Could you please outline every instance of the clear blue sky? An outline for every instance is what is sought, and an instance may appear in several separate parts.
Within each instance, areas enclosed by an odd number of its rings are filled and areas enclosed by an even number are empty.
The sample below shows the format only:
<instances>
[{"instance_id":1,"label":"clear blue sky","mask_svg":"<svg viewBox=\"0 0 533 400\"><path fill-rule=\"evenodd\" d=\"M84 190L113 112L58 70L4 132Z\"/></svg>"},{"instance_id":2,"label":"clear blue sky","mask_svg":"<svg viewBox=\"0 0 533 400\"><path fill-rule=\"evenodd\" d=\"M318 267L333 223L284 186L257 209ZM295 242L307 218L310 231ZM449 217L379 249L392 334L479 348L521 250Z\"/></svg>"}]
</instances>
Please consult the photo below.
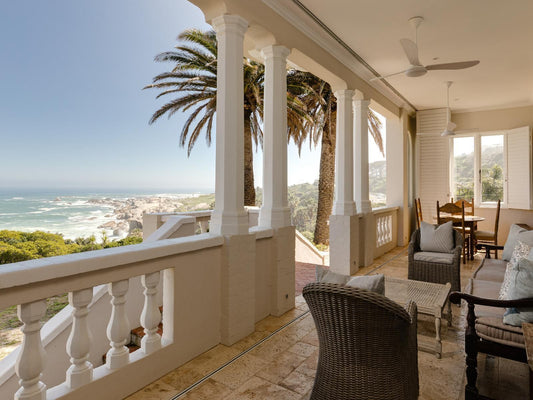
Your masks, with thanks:
<instances>
[{"instance_id":1,"label":"clear blue sky","mask_svg":"<svg viewBox=\"0 0 533 400\"><path fill-rule=\"evenodd\" d=\"M0 19L0 188L14 188L191 189L206 191L214 190L214 144L208 149L203 138L198 141L189 159L177 142L186 114L176 114L169 120L164 118L149 127L148 122L151 115L165 100L155 100L156 91L141 90L157 74L169 69L170 65L152 62L157 53L173 49L178 33L188 28L210 29L199 10L185 0L24 0L2 2ZM319 149L311 151L307 145L299 158L292 144L289 148L289 184L312 182L318 178ZM255 153L256 185L262 186L261 151Z\"/></svg>"},{"instance_id":2,"label":"clear blue sky","mask_svg":"<svg viewBox=\"0 0 533 400\"><path fill-rule=\"evenodd\" d=\"M200 11L185 0L93 0L87 1L55 0L3 1L0 16L0 155L0 187L43 188L187 189L214 190L214 146L208 149L203 138L199 140L190 158L178 144L178 134L186 116L177 113L168 121L165 117L150 127L148 121L152 113L163 103L155 100L156 91L140 90L157 74L167 69L167 65L153 62L154 54L172 49L180 32L189 27L209 29ZM318 174L318 155L316 151L299 160L291 149L291 182L313 181ZM261 166L260 153L256 153L256 184L261 185Z\"/></svg>"}]
</instances>

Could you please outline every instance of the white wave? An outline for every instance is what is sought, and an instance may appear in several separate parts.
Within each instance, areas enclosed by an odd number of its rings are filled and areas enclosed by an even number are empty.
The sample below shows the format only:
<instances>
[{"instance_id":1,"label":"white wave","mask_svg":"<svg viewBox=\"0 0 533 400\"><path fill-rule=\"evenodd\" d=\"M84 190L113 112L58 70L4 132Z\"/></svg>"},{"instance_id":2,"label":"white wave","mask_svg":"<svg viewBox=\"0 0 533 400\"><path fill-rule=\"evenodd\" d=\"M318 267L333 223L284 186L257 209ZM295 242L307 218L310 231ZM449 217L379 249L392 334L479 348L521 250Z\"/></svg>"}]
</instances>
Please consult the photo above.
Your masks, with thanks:
<instances>
[{"instance_id":1,"label":"white wave","mask_svg":"<svg viewBox=\"0 0 533 400\"><path fill-rule=\"evenodd\" d=\"M42 207L38 209L41 211L46 212L54 210L56 210L59 208L57 207Z\"/></svg>"},{"instance_id":2,"label":"white wave","mask_svg":"<svg viewBox=\"0 0 533 400\"><path fill-rule=\"evenodd\" d=\"M158 194L145 196L142 197L155 197L170 198L181 199L188 198L192 198L200 196L200 194L176 194L160 193L162 194Z\"/></svg>"}]
</instances>

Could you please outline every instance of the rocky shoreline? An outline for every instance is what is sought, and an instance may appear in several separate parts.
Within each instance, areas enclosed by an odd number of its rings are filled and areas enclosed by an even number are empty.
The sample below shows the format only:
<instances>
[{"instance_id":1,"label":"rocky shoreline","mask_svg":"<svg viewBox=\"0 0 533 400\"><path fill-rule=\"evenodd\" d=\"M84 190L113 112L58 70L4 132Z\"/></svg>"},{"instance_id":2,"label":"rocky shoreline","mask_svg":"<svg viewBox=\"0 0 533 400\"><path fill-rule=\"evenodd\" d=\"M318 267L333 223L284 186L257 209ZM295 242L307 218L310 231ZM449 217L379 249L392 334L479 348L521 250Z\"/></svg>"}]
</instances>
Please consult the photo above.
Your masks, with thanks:
<instances>
[{"instance_id":1,"label":"rocky shoreline","mask_svg":"<svg viewBox=\"0 0 533 400\"><path fill-rule=\"evenodd\" d=\"M142 230L142 218L144 213L183 212L209 209L213 205L209 202L214 195L194 195L182 198L172 197L139 197L124 199L102 198L93 198L88 200L88 203L98 205L105 206L113 208L113 212L105 216L113 219L98 226L98 229L104 229L112 232L112 236L125 236L131 234L135 231Z\"/></svg>"}]
</instances>

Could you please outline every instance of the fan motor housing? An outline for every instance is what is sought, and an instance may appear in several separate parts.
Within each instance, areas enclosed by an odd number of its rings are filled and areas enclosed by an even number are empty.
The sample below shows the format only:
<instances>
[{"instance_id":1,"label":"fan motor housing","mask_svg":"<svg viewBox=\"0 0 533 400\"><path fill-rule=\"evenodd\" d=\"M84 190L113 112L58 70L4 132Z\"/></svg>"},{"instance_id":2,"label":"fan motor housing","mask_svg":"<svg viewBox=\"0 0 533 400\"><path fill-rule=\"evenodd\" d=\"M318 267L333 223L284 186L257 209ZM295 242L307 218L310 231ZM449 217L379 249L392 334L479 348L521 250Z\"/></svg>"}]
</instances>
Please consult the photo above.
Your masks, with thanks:
<instances>
[{"instance_id":1,"label":"fan motor housing","mask_svg":"<svg viewBox=\"0 0 533 400\"><path fill-rule=\"evenodd\" d=\"M427 69L423 66L419 65L418 66L414 65L416 66L411 66L405 73L406 76L411 77L418 77L423 75L427 73Z\"/></svg>"}]
</instances>

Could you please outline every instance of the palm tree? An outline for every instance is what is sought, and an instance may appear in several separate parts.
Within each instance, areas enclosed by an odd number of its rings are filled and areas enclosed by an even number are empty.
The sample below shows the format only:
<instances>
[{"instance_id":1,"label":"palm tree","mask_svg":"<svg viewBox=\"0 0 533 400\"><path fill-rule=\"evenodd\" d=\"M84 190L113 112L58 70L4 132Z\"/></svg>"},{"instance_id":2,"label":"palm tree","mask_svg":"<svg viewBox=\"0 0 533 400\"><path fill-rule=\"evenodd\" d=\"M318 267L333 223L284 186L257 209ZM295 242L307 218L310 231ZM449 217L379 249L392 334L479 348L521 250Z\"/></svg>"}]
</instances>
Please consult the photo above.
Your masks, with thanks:
<instances>
[{"instance_id":1,"label":"palm tree","mask_svg":"<svg viewBox=\"0 0 533 400\"><path fill-rule=\"evenodd\" d=\"M176 51L162 52L153 59L157 62L170 62L175 64L174 68L169 72L162 73L153 78L153 83L143 89L152 88L163 90L155 97L158 98L168 95L178 95L160 108L152 115L149 123L152 124L165 114L169 118L179 111L190 112L189 116L182 128L180 136L180 146L187 146L187 155L189 156L202 131L205 131L207 144L211 145L212 139L213 125L216 109L217 65L217 46L216 35L214 31L205 32L195 29L183 31L177 38L186 43L176 46ZM262 120L262 97L264 74L264 65L245 60L244 65L244 162L245 166L244 177L244 205L255 205L255 191L253 171L253 142L257 146L262 142L262 133L260 124Z\"/></svg>"},{"instance_id":2,"label":"palm tree","mask_svg":"<svg viewBox=\"0 0 533 400\"><path fill-rule=\"evenodd\" d=\"M211 145L213 122L216 110L217 64L217 44L215 32L190 29L180 34L177 39L187 42L176 47L176 51L162 52L155 57L155 62L170 62L176 64L171 71L160 74L153 78L153 83L143 89L153 88L162 90L156 98L168 95L179 95L154 112L150 120L150 125L166 114L168 119L178 111L191 112L182 128L180 136L180 146L184 147L187 143L187 155L189 156L201 132L205 131L207 144ZM262 144L262 134L261 124L263 116L264 65L244 59L244 205L255 205L256 198L253 168L253 143L257 149ZM288 134L297 137L304 128L304 124L308 118L302 103L297 97L288 95Z\"/></svg>"},{"instance_id":3,"label":"palm tree","mask_svg":"<svg viewBox=\"0 0 533 400\"><path fill-rule=\"evenodd\" d=\"M309 135L310 142L317 146L320 139L321 145L320 170L318 188L318 199L317 214L313 241L317 244L327 244L329 240L329 231L328 220L332 210L334 195L335 164L336 126L336 99L330 85L326 82L308 72L296 71L289 71L288 88L293 94L301 99L307 109L312 121L302 133L297 143L300 147ZM381 123L376 114L369 109L368 117L369 123L369 130L380 151L384 155L383 143L381 132Z\"/></svg>"}]
</instances>

